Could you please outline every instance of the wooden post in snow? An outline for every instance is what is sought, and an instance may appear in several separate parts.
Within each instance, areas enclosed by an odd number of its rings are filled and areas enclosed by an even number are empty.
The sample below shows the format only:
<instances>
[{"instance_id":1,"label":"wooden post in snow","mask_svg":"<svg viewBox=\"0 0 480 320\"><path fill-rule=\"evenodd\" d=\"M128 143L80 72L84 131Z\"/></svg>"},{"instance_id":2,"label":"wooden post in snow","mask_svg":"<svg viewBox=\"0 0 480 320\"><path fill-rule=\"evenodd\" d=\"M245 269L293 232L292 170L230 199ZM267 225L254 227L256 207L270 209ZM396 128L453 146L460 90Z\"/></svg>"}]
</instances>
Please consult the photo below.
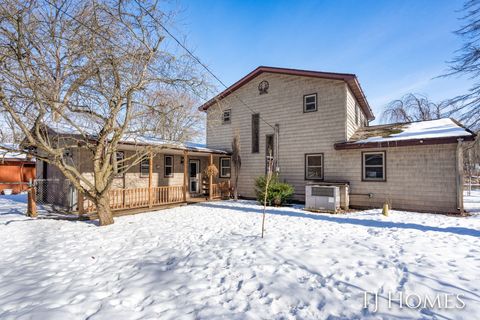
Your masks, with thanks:
<instances>
[{"instance_id":1,"label":"wooden post in snow","mask_svg":"<svg viewBox=\"0 0 480 320\"><path fill-rule=\"evenodd\" d=\"M153 171L153 154L151 151L149 154L149 167L148 186L149 208L151 208L153 203L152 181Z\"/></svg>"},{"instance_id":2,"label":"wooden post in snow","mask_svg":"<svg viewBox=\"0 0 480 320\"><path fill-rule=\"evenodd\" d=\"M85 213L84 202L84 197L83 193L79 190L77 188L77 207L79 215L83 215Z\"/></svg>"},{"instance_id":3,"label":"wooden post in snow","mask_svg":"<svg viewBox=\"0 0 480 320\"><path fill-rule=\"evenodd\" d=\"M213 175L209 175L209 195L208 199L211 200L213 199ZM213 154L210 154L209 159L209 166L212 166L213 164Z\"/></svg>"},{"instance_id":4,"label":"wooden post in snow","mask_svg":"<svg viewBox=\"0 0 480 320\"><path fill-rule=\"evenodd\" d=\"M463 199L464 182L463 175L464 170L463 169L463 139L460 138L456 140L458 141L456 151L456 178L457 200L457 207L461 214L462 213L464 212Z\"/></svg>"},{"instance_id":5,"label":"wooden post in snow","mask_svg":"<svg viewBox=\"0 0 480 320\"><path fill-rule=\"evenodd\" d=\"M184 158L184 168L183 172L184 176L183 185L183 202L187 202L187 193L188 175L188 151L184 151L183 160Z\"/></svg>"},{"instance_id":6,"label":"wooden post in snow","mask_svg":"<svg viewBox=\"0 0 480 320\"><path fill-rule=\"evenodd\" d=\"M32 217L37 217L36 198L36 196L35 187L31 180L29 184L28 194L27 211L27 216Z\"/></svg>"}]
</instances>

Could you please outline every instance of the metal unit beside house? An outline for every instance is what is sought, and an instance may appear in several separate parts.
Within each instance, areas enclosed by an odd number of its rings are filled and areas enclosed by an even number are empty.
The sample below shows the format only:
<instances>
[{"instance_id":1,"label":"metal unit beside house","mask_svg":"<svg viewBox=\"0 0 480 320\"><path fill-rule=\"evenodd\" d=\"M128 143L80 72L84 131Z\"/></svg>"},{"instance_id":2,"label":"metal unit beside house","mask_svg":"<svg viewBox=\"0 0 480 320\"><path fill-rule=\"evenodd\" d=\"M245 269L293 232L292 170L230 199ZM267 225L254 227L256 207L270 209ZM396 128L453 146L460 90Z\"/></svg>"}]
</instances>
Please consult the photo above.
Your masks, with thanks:
<instances>
[{"instance_id":1,"label":"metal unit beside house","mask_svg":"<svg viewBox=\"0 0 480 320\"><path fill-rule=\"evenodd\" d=\"M450 118L416 123L368 126L374 116L355 74L334 73L267 67L259 67L199 108L207 113L207 147L224 149L229 147L236 131L240 136L242 164L238 186L239 194L247 198L254 197L254 179L264 173L268 150L272 150L276 159L280 179L293 185L295 189L295 199L304 201L306 184L341 185L341 202L343 207L379 207L387 200L395 209L442 212L458 212L463 210L462 144L474 140L474 134Z\"/></svg>"}]
</instances>

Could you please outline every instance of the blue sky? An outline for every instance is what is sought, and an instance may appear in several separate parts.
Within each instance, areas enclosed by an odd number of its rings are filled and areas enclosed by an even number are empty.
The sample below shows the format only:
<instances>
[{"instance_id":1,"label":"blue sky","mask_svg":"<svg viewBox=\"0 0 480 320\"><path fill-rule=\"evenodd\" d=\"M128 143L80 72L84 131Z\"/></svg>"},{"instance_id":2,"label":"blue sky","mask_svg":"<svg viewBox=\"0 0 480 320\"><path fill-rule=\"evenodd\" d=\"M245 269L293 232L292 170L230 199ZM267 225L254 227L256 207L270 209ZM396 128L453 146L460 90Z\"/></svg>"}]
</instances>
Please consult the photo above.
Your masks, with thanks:
<instances>
[{"instance_id":1,"label":"blue sky","mask_svg":"<svg viewBox=\"0 0 480 320\"><path fill-rule=\"evenodd\" d=\"M262 65L337 72L356 73L378 120L384 105L408 92L427 94L434 102L468 91L470 80L461 78L432 79L444 73L447 67L446 61L451 60L462 41L452 33L461 25L460 18L463 1L428 1L424 0L410 1L349 1L345 0L317 1L179 1L181 10L177 17L174 33L184 36L189 47L228 85L233 83L258 66Z\"/></svg>"}]
</instances>

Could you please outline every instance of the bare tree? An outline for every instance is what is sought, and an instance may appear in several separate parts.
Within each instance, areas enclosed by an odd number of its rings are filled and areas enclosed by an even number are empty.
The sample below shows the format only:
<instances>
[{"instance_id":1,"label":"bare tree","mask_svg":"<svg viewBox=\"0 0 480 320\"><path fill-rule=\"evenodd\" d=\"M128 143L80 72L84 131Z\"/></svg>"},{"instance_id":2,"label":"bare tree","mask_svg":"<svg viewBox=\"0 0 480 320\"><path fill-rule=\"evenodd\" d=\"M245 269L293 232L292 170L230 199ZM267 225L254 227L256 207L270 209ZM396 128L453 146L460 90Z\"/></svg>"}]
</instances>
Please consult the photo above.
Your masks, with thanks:
<instances>
[{"instance_id":1,"label":"bare tree","mask_svg":"<svg viewBox=\"0 0 480 320\"><path fill-rule=\"evenodd\" d=\"M240 139L240 135L238 131L239 130L237 130L234 135L232 142L232 154L231 158L234 169L235 178L234 191L234 200L237 201L238 199L238 180L241 167L241 158Z\"/></svg>"},{"instance_id":2,"label":"bare tree","mask_svg":"<svg viewBox=\"0 0 480 320\"><path fill-rule=\"evenodd\" d=\"M463 40L463 46L457 52L457 54L450 63L450 72L442 76L465 75L474 81L472 86L467 93L451 99L450 103L451 107L448 108L449 114L456 116L458 120L475 129L480 129L480 82L477 80L480 75L480 0L467 0L463 7L464 16L462 18L464 25L454 33Z\"/></svg>"},{"instance_id":3,"label":"bare tree","mask_svg":"<svg viewBox=\"0 0 480 320\"><path fill-rule=\"evenodd\" d=\"M267 172L265 178L265 183L264 196L263 203L262 224L262 228L261 235L262 239L264 237L265 227L265 219L267 202L269 190L270 183L272 179L273 175L273 171L274 159L272 156L272 151L270 148L268 151L269 156L267 160Z\"/></svg>"},{"instance_id":4,"label":"bare tree","mask_svg":"<svg viewBox=\"0 0 480 320\"><path fill-rule=\"evenodd\" d=\"M160 10L156 1L118 0L107 1L43 0L3 0L0 9L0 111L6 121L13 124L15 132L20 132L32 155L57 167L74 186L96 205L101 226L113 223L108 196L115 174L126 170L154 150L140 147L135 154L122 160L116 157L118 148L124 140L135 141L139 137L148 133L141 120L148 114L153 118L162 119L166 114L152 98L170 90L184 90L201 86L202 78L196 75L193 62L188 57L179 55L170 43L167 47L164 35L157 23L170 21L171 15ZM81 149L88 154L93 165L92 179L83 175L77 164L70 160L68 149ZM66 128L72 133L66 137L56 136L51 126Z\"/></svg>"},{"instance_id":5,"label":"bare tree","mask_svg":"<svg viewBox=\"0 0 480 320\"><path fill-rule=\"evenodd\" d=\"M444 103L435 103L429 100L427 96L410 93L405 95L401 98L393 101L388 104L382 114L382 120L385 122L408 122L438 119L442 117L441 111L444 107Z\"/></svg>"}]
</instances>

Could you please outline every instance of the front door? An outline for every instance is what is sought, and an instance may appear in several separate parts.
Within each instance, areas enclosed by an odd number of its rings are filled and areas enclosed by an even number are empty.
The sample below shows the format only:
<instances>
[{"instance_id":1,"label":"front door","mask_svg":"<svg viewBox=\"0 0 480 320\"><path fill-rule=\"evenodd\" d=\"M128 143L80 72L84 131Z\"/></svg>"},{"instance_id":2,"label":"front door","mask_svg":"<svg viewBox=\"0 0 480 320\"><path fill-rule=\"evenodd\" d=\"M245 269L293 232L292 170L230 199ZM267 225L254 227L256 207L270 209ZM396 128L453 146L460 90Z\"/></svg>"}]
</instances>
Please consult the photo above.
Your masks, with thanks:
<instances>
[{"instance_id":1,"label":"front door","mask_svg":"<svg viewBox=\"0 0 480 320\"><path fill-rule=\"evenodd\" d=\"M199 193L199 189L200 161L198 160L189 160L189 192L192 194L197 194Z\"/></svg>"}]
</instances>

